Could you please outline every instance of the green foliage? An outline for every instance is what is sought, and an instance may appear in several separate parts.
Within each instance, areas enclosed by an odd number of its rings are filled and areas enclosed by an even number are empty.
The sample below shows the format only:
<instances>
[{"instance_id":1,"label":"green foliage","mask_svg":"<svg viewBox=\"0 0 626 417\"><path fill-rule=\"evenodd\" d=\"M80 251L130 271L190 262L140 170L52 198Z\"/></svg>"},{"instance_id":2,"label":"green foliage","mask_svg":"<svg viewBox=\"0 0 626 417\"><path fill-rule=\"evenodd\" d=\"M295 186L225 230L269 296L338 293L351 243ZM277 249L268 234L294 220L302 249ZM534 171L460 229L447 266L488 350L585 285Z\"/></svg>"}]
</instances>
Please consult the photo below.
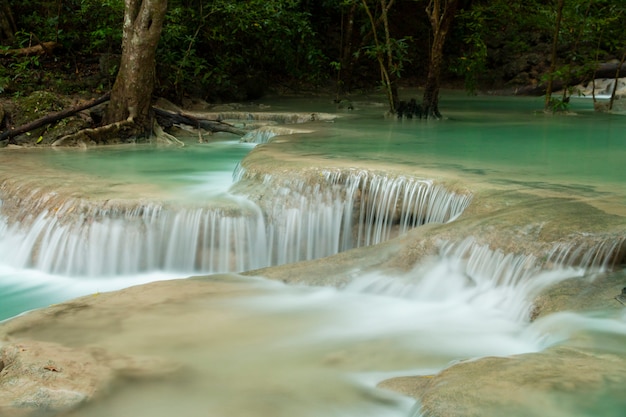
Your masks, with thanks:
<instances>
[{"instance_id":1,"label":"green foliage","mask_svg":"<svg viewBox=\"0 0 626 417\"><path fill-rule=\"evenodd\" d=\"M0 94L4 93L4 92L9 85L11 78L9 71L7 71L6 67L0 64Z\"/></svg>"},{"instance_id":2,"label":"green foliage","mask_svg":"<svg viewBox=\"0 0 626 417\"><path fill-rule=\"evenodd\" d=\"M12 2L12 9L18 28L30 36L35 35L42 41L56 41L62 44L68 51L77 52L108 52L113 48L118 51L121 44L122 23L124 7L124 0L21 0ZM23 38L17 42L22 46Z\"/></svg>"},{"instance_id":3,"label":"green foliage","mask_svg":"<svg viewBox=\"0 0 626 417\"><path fill-rule=\"evenodd\" d=\"M393 55L387 70L394 80L409 73L413 82L422 83L430 46L430 26L424 10L427 1L396 1L389 12L390 43L386 38L382 22L376 23L380 43L376 46L372 36L372 26L360 0L168 0L169 9L157 56L157 93L177 99L190 95L213 99L249 99L257 97L270 85L321 85L331 77L351 88L370 88L379 76L379 56L388 64L388 51ZM39 41L57 41L64 46L52 56L30 57L0 56L0 92L9 93L45 88L73 92L78 90L68 86L67 80L85 79L100 69L102 78L91 83L108 89L118 65L97 68L102 55L118 56L120 52L124 6L124 0L9 0L19 31L13 44L3 48L17 48L35 45ZM444 78L464 79L467 91L474 92L487 83L493 88L541 81L549 66L549 54L555 19L554 2L531 0L516 2L505 0L474 0L462 2L446 44ZM597 63L620 57L626 45L626 34L623 23L626 17L626 2L622 0L567 0L563 11L562 28L559 35L558 66L552 77L562 79L591 74ZM372 13L379 17L381 4L379 0L368 0ZM347 37L348 15L354 24L352 33ZM50 66L63 77L48 74ZM86 66L92 72L83 77Z\"/></svg>"},{"instance_id":4,"label":"green foliage","mask_svg":"<svg viewBox=\"0 0 626 417\"><path fill-rule=\"evenodd\" d=\"M252 0L246 1L214 0L208 3L189 5L182 1L171 2L158 53L159 69L167 76L161 83L159 88L180 97L186 93L202 91L205 96L245 98L255 95L254 89L262 88L270 78L274 81L283 77L311 82L315 82L321 75L326 62L317 45L316 35L311 28L310 15L302 10L299 0Z\"/></svg>"},{"instance_id":5,"label":"green foliage","mask_svg":"<svg viewBox=\"0 0 626 417\"><path fill-rule=\"evenodd\" d=\"M561 98L558 98L552 97L547 108L547 110L552 112L553 113L566 112L569 108L569 100Z\"/></svg>"},{"instance_id":6,"label":"green foliage","mask_svg":"<svg viewBox=\"0 0 626 417\"><path fill-rule=\"evenodd\" d=\"M464 46L464 50L457 59L452 62L451 71L464 77L466 90L471 94L476 94L478 86L478 79L485 72L488 53L487 46L484 41L485 33L485 16L484 11L480 8L476 8L468 11L460 11L458 18L458 24L462 29L464 36L463 40Z\"/></svg>"}]
</instances>

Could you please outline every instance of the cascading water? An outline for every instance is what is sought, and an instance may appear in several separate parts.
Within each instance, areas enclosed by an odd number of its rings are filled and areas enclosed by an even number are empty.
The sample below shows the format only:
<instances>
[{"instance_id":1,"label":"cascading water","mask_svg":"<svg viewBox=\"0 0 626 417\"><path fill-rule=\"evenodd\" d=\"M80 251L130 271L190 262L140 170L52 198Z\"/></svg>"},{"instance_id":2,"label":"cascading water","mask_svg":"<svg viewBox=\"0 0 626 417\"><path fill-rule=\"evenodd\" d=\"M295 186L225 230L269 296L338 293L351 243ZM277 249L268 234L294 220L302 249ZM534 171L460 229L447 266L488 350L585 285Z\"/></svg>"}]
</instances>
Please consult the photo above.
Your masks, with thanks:
<instances>
[{"instance_id":1,"label":"cascading water","mask_svg":"<svg viewBox=\"0 0 626 417\"><path fill-rule=\"evenodd\" d=\"M277 136L285 135L289 135L301 133L311 133L311 130L297 129L283 127L277 126L264 126L249 132L241 138L241 142L256 143L254 144L268 143L273 138Z\"/></svg>"},{"instance_id":2,"label":"cascading water","mask_svg":"<svg viewBox=\"0 0 626 417\"><path fill-rule=\"evenodd\" d=\"M0 289L3 318L80 295L91 295L41 311L40 321L17 318L1 343L44 340L116 358L135 354L163 358L181 366L181 373L171 377L141 379L141 369L133 368L106 392L110 394L69 412L68 417L122 417L134 415L203 417L207 415L308 416L368 416L401 417L422 415L413 400L373 388L391 376L425 376L433 381L461 362L477 362L493 354L506 366L518 356L542 355L547 347L574 345L619 366L626 338L626 314L607 309L597 313L534 313L534 297L557 284L597 280L623 283L624 239L621 204L606 203L613 216L599 219L613 229L593 228L601 210L554 210L557 215L537 220L520 201L581 189L593 200L617 189L624 179L622 152L607 133L607 151L619 162L591 166L589 154L600 150L598 142L584 140L583 163L572 153L562 159L563 149L575 149L576 134L591 123L591 118L544 118L518 115L494 129L476 128L479 113L472 103L471 121L461 111L455 121L434 124L417 121L381 121L377 114L359 118L354 135L339 121L331 126L340 132L329 140L312 135L296 145L302 155L330 153L333 166L380 167L380 171L352 168L295 167L281 172L280 157L260 168L252 163L234 170L235 186L209 203L200 186L180 201L163 199L96 202L99 190L86 192L87 198L65 198L45 189L41 173L15 198L4 188L0 222ZM125 287L195 273L247 270L318 257L382 242L423 224L453 222L458 223L426 228L423 234L410 232L403 243L429 239L428 253L417 253L413 270L362 270L358 260L345 267L350 280L343 288L317 288L233 275ZM593 377L579 385L545 365L537 374L556 385L534 385L532 395L499 414L477 412L473 415L508 415L526 403L560 403L564 390L591 402ZM609 405L598 401L573 414L563 406L551 415L585 416L618 415L625 408L619 375L599 376L609 387ZM464 176L477 195L423 178L441 178L441 171ZM169 170L154 162L155 154L146 159L149 173L154 165L165 178L187 169L188 153ZM278 268L314 277L327 260ZM596 190L586 181L606 174L608 187ZM549 131L552 124L576 127L574 132ZM613 287L602 302L617 304ZM492 122L501 104L484 111ZM355 257L375 253L376 248L353 251ZM201 168L215 161L205 156L197 159ZM459 390L451 401L465 407ZM503 236L514 242L501 251ZM579 222L571 222L580 213L590 216ZM475 379L461 379L465 390ZM524 137L505 132L509 125ZM516 396L517 384L501 379L509 385ZM408 170L415 176L384 173L393 173ZM525 133L527 124L541 128ZM410 247L397 257L413 255ZM541 410L524 416L549 415ZM242 123L260 116L247 114ZM118 288L126 290L109 294L101 293ZM343 163L356 153L353 164ZM275 161L268 174L261 171ZM568 182L574 165L576 178Z\"/></svg>"},{"instance_id":3,"label":"cascading water","mask_svg":"<svg viewBox=\"0 0 626 417\"><path fill-rule=\"evenodd\" d=\"M353 248L379 243L422 224L447 222L457 217L471 201L471 194L456 194L430 181L404 177L391 178L362 171L348 173L324 171L318 175L322 182L311 186L303 181L289 180L276 187L276 180L269 176L264 177L264 187L274 187L273 197L256 203L244 197L233 195L221 198L215 207L187 207L152 203L128 208L111 205L97 209L83 201L71 199L51 209L44 201L38 201L32 208L41 212L35 217L6 226L0 244L0 250L8 256L12 266L19 268L34 268L48 273L76 276L102 276L125 275L158 270L182 273L236 272L324 257ZM245 173L238 175L246 179Z\"/></svg>"},{"instance_id":4,"label":"cascading water","mask_svg":"<svg viewBox=\"0 0 626 417\"><path fill-rule=\"evenodd\" d=\"M599 269L606 270L626 261L626 236L618 236L611 237L601 237L585 236L583 240L579 235L567 242L554 244L555 245L548 257L548 261L558 265L573 266L577 266L592 269Z\"/></svg>"}]
</instances>

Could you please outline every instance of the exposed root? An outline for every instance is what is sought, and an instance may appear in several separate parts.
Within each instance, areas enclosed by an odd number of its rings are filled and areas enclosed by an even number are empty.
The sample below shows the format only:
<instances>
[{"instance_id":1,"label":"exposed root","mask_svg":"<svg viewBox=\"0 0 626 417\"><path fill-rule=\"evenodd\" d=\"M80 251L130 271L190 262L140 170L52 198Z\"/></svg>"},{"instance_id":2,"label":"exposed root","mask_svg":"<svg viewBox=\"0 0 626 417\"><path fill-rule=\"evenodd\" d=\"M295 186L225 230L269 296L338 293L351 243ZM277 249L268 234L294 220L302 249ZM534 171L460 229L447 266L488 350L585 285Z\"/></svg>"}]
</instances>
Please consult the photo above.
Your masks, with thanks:
<instances>
[{"instance_id":1,"label":"exposed root","mask_svg":"<svg viewBox=\"0 0 626 417\"><path fill-rule=\"evenodd\" d=\"M51 146L74 146L85 147L100 144L106 144L121 143L125 142L124 138L129 138L141 135L141 129L138 125L131 121L126 120L91 129L84 129L76 133L65 136L54 142Z\"/></svg>"},{"instance_id":2,"label":"exposed root","mask_svg":"<svg viewBox=\"0 0 626 417\"><path fill-rule=\"evenodd\" d=\"M164 131L160 125L154 120L153 127L153 134L152 139L156 140L157 144L174 145L180 146L182 147L186 145L181 141L174 136Z\"/></svg>"}]
</instances>

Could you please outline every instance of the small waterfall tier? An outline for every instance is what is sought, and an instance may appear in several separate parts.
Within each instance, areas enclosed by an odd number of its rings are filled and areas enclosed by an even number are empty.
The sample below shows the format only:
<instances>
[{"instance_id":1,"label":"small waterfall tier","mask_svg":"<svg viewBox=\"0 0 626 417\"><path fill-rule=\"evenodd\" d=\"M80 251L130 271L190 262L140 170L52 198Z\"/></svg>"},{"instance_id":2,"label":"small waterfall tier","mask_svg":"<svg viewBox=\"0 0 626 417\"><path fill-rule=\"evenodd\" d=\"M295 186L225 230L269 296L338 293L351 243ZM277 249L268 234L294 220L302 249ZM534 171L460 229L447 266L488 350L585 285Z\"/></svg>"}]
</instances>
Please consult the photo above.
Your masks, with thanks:
<instances>
[{"instance_id":1,"label":"small waterfall tier","mask_svg":"<svg viewBox=\"0 0 626 417\"><path fill-rule=\"evenodd\" d=\"M262 122L271 124L276 123L283 125L288 124L300 124L309 122L326 121L331 121L339 117L335 114L320 112L279 112L263 111L257 112L237 111L204 112L190 112L190 114L205 119L227 121L232 122L236 125L243 127L247 126L251 123Z\"/></svg>"},{"instance_id":2,"label":"small waterfall tier","mask_svg":"<svg viewBox=\"0 0 626 417\"><path fill-rule=\"evenodd\" d=\"M357 278L346 286L346 291L384 295L392 297L428 302L436 301L458 305L478 304L483 308L496 308L517 321L527 321L530 317L533 300L542 290L559 281L579 275L579 272L557 268L550 270L543 269L540 261L533 255L506 253L477 242L471 237L458 242L446 242L440 246L438 255L417 264L414 269L398 276L374 272Z\"/></svg>"},{"instance_id":3,"label":"small waterfall tier","mask_svg":"<svg viewBox=\"0 0 626 417\"><path fill-rule=\"evenodd\" d=\"M239 166L237 176L241 181L252 180L255 185L259 180L263 183L262 194L257 195L258 191L252 191L250 197L260 205L267 216L268 222L274 230L273 234L295 240L291 241L281 241L280 246L290 251L299 253L301 259L313 259L357 247L373 245L387 240L418 226L428 223L443 223L455 220L471 202L472 194L468 192L452 192L442 185L429 180L403 176L390 176L363 170L314 170L297 176L250 173ZM333 236L322 245L318 235Z\"/></svg>"},{"instance_id":4,"label":"small waterfall tier","mask_svg":"<svg viewBox=\"0 0 626 417\"><path fill-rule=\"evenodd\" d=\"M59 207L44 209L35 216L26 216L18 223L9 223L5 217L0 226L0 248L12 265L19 268L33 268L54 274L86 276L100 276L125 275L154 270L177 271L187 273L195 271L241 271L265 266L264 258L264 218L257 206L243 198L211 207L181 207L151 203L130 207L113 203L100 207L78 200L71 199Z\"/></svg>"},{"instance_id":5,"label":"small waterfall tier","mask_svg":"<svg viewBox=\"0 0 626 417\"><path fill-rule=\"evenodd\" d=\"M56 274L75 276L108 276L158 270L188 273L240 272L264 267L329 256L352 248L380 243L421 224L452 221L462 213L471 200L471 194L455 193L432 181L405 177L389 177L364 171L319 171L301 178L291 175L286 179L266 175L260 180L251 181L251 176L239 167L237 174L251 191L242 197L241 186L238 194L232 194L201 207L183 206L171 203L96 201L73 198L65 200L53 193L35 192L24 198L3 195L7 204L0 206L0 250L12 266L19 268L32 268Z\"/></svg>"},{"instance_id":6,"label":"small waterfall tier","mask_svg":"<svg viewBox=\"0 0 626 417\"><path fill-rule=\"evenodd\" d=\"M571 237L567 242L560 242L556 243L547 258L549 262L561 266L576 266L591 269L596 269L605 270L610 269L618 265L626 263L626 236L620 235L608 236L578 235Z\"/></svg>"},{"instance_id":7,"label":"small waterfall tier","mask_svg":"<svg viewBox=\"0 0 626 417\"><path fill-rule=\"evenodd\" d=\"M301 133L311 133L311 130L297 129L290 128L282 126L264 126L257 129L253 130L249 132L240 139L241 142L254 143L258 144L270 142L271 139L277 136L291 135Z\"/></svg>"}]
</instances>

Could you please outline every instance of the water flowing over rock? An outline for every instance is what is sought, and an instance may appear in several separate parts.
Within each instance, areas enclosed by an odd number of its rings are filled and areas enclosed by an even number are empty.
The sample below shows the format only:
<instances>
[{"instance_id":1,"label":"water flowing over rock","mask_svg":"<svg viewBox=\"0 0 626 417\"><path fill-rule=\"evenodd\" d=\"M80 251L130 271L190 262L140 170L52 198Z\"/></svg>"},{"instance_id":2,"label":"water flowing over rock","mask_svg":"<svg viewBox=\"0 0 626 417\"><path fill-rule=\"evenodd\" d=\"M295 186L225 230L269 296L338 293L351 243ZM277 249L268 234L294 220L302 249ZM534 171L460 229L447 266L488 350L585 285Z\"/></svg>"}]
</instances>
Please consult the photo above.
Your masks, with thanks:
<instances>
[{"instance_id":1,"label":"water flowing over rock","mask_svg":"<svg viewBox=\"0 0 626 417\"><path fill-rule=\"evenodd\" d=\"M277 136L286 135L290 135L302 133L311 133L311 130L297 129L288 128L280 126L264 126L249 132L240 139L241 142L255 143L259 144L263 143L267 143L273 138Z\"/></svg>"},{"instance_id":2,"label":"water flowing over rock","mask_svg":"<svg viewBox=\"0 0 626 417\"><path fill-rule=\"evenodd\" d=\"M189 112L189 114L202 118L211 120L230 121L239 127L245 127L250 122L273 122L281 124L301 124L309 122L327 121L331 121L339 117L334 114L319 112L255 112L233 111L224 111L222 112Z\"/></svg>"},{"instance_id":3,"label":"water flowing over rock","mask_svg":"<svg viewBox=\"0 0 626 417\"><path fill-rule=\"evenodd\" d=\"M0 325L0 389L16 381L29 389L0 392L0 414L26 416L36 405L60 411L96 399L67 417L105 414L126 417L129 403L144 414L169 416L182 411L179 404L218 415L242 415L251 409L260 416L337 415L437 417L498 416L596 416L607 407L617 417L623 411L626 333L623 299L626 257L626 213L619 156L623 150L621 138L607 132L609 146L594 154L598 143L583 147L585 157L559 160L573 142L559 131L578 122L516 115L515 120L497 125L498 136L478 128L478 112L435 125L411 121L372 120L371 113L359 119L359 132L350 131L347 117L334 124L319 123L317 134L275 124L334 120L318 112L257 114L225 111L207 116L257 131L248 136L262 146L238 145L249 152L233 172L234 186L207 197L213 177L200 175L200 192L169 193L170 182L152 188L106 175L95 179L91 172L51 172L46 165L0 155L0 189L0 250L9 281L22 293L87 283L87 296L21 315ZM167 278L226 271L242 273L152 283L113 292L97 287L122 275L153 271L169 271ZM104 390L76 389L63 379L75 368L66 358L94 365L81 383ZM480 132L480 141L465 137L465 130L449 138L442 132L455 124ZM540 125L527 137L502 138L501 134L519 129L521 123ZM417 400L412 415L408 411L413 402L373 388L379 384ZM177 372L178 358L185 366L182 380L168 379ZM153 361L133 353L168 357L171 361ZM44 361L26 355L45 348ZM191 153L203 164L219 160ZM605 167L590 162L610 154ZM135 275L122 285L135 285ZM581 114L585 127L593 122ZM351 388L338 394L343 383Z\"/></svg>"},{"instance_id":4,"label":"water flowing over rock","mask_svg":"<svg viewBox=\"0 0 626 417\"><path fill-rule=\"evenodd\" d=\"M377 244L423 224L449 222L459 216L471 201L471 195L454 193L431 181L405 177L391 177L360 170L355 172L319 171L304 179L283 179L265 175L254 184L254 188L266 190L262 196L252 194L249 198L233 195L205 207L182 206L156 202L92 201L65 197L37 189L23 197L6 182L3 187L4 237L2 251L9 256L16 267L31 267L54 274L100 276L162 270L186 273L202 272L206 273L243 271L329 256L352 248ZM245 182L249 182L255 177L244 172L237 174Z\"/></svg>"},{"instance_id":5,"label":"water flowing over rock","mask_svg":"<svg viewBox=\"0 0 626 417\"><path fill-rule=\"evenodd\" d=\"M583 268L596 269L608 269L626 261L626 236L617 235L613 237L603 236L582 236L578 235L571 238L569 241L556 243L551 253L549 254L548 261L558 265L569 266L578 266Z\"/></svg>"}]
</instances>

